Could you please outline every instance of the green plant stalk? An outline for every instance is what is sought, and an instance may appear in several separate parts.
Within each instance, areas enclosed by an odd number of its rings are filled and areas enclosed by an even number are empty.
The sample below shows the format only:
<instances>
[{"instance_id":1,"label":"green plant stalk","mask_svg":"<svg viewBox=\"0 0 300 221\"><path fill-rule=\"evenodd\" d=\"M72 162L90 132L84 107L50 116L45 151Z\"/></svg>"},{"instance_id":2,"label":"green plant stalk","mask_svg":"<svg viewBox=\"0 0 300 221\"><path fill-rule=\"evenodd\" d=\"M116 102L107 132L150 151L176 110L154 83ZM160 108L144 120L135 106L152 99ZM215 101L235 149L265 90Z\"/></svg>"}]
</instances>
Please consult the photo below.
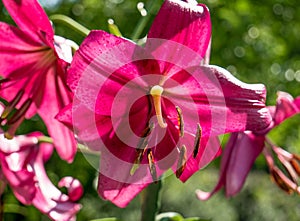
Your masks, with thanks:
<instances>
[{"instance_id":1,"label":"green plant stalk","mask_svg":"<svg viewBox=\"0 0 300 221\"><path fill-rule=\"evenodd\" d=\"M97 151L90 150L88 147L82 144L78 143L77 145L77 149L83 153L93 155L97 155L97 156L101 154ZM45 136L40 136L42 137L38 137L38 143L48 143L53 144L53 139L51 137Z\"/></svg>"},{"instance_id":2,"label":"green plant stalk","mask_svg":"<svg viewBox=\"0 0 300 221\"><path fill-rule=\"evenodd\" d=\"M149 7L147 11L147 15L146 16L142 16L134 30L131 36L132 41L133 40L136 40L140 38L140 37L152 14L155 7L155 0L150 0Z\"/></svg>"},{"instance_id":3,"label":"green plant stalk","mask_svg":"<svg viewBox=\"0 0 300 221\"><path fill-rule=\"evenodd\" d=\"M155 221L155 218L158 211L160 207L160 191L162 186L162 182L160 179L157 183L153 183L148 186L142 193L142 203L141 208L142 212L141 217L141 221Z\"/></svg>"},{"instance_id":4,"label":"green plant stalk","mask_svg":"<svg viewBox=\"0 0 300 221\"><path fill-rule=\"evenodd\" d=\"M56 15L49 16L50 20L54 22L62 23L68 26L79 33L83 35L84 37L88 35L90 31L90 30L85 27L77 22L71 18L67 16L59 14L54 14Z\"/></svg>"}]
</instances>

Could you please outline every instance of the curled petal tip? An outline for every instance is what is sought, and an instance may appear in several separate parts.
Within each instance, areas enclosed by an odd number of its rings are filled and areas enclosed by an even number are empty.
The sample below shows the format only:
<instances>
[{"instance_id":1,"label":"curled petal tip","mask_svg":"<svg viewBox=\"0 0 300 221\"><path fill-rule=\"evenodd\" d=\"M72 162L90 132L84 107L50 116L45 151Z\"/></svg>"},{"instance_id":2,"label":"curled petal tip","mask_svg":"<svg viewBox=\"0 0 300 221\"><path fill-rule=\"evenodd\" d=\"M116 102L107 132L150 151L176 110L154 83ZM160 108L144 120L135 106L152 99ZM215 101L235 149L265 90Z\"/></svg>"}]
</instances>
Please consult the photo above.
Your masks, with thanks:
<instances>
[{"instance_id":1,"label":"curled petal tip","mask_svg":"<svg viewBox=\"0 0 300 221\"><path fill-rule=\"evenodd\" d=\"M209 199L212 195L212 193L210 192L206 192L199 189L198 188L195 192L198 199L204 201Z\"/></svg>"},{"instance_id":2,"label":"curled petal tip","mask_svg":"<svg viewBox=\"0 0 300 221\"><path fill-rule=\"evenodd\" d=\"M75 201L79 200L83 194L83 188L80 182L76 179L72 177L68 176L61 179L58 184L59 187L66 187L68 191L68 195L70 199L70 200Z\"/></svg>"}]
</instances>

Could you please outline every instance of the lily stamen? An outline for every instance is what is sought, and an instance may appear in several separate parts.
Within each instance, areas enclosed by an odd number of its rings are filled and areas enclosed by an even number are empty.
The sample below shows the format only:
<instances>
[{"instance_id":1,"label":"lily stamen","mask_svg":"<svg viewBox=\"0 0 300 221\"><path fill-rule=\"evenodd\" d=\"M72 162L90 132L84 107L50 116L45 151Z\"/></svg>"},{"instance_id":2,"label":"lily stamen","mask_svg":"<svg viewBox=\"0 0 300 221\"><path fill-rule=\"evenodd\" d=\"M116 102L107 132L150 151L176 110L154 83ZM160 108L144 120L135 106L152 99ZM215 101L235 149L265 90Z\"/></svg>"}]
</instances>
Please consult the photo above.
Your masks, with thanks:
<instances>
[{"instance_id":1,"label":"lily stamen","mask_svg":"<svg viewBox=\"0 0 300 221\"><path fill-rule=\"evenodd\" d=\"M22 97L24 94L24 90L20 90L17 94L12 100L6 107L1 115L1 119L6 119L11 112L16 106L20 101Z\"/></svg>"},{"instance_id":2,"label":"lily stamen","mask_svg":"<svg viewBox=\"0 0 300 221\"><path fill-rule=\"evenodd\" d=\"M25 115L27 111L31 105L32 101L31 99L27 99L22 105L20 109L16 111L12 117L11 117L6 124L10 127L8 129L4 134L7 139L12 139L14 136L17 129L23 121L25 117Z\"/></svg>"},{"instance_id":3,"label":"lily stamen","mask_svg":"<svg viewBox=\"0 0 300 221\"><path fill-rule=\"evenodd\" d=\"M154 182L157 182L158 178L157 180L157 173L155 165L154 158L152 152L153 151L149 149L147 153L148 160L150 173L151 173L152 178Z\"/></svg>"},{"instance_id":4,"label":"lily stamen","mask_svg":"<svg viewBox=\"0 0 300 221\"><path fill-rule=\"evenodd\" d=\"M135 171L138 169L141 162L143 158L144 153L148 146L148 137L154 128L154 123L150 123L150 125L148 125L142 133L141 138L139 141L139 142L136 149L136 155L133 166L132 167L130 171L130 175L134 175Z\"/></svg>"},{"instance_id":5,"label":"lily stamen","mask_svg":"<svg viewBox=\"0 0 300 221\"><path fill-rule=\"evenodd\" d=\"M295 159L293 159L290 161L291 165L297 174L299 177L300 175L300 167L299 162Z\"/></svg>"},{"instance_id":6,"label":"lily stamen","mask_svg":"<svg viewBox=\"0 0 300 221\"><path fill-rule=\"evenodd\" d=\"M176 105L176 109L178 116L178 120L179 132L179 136L182 137L184 136L184 123L183 119L182 110L177 106Z\"/></svg>"},{"instance_id":7,"label":"lily stamen","mask_svg":"<svg viewBox=\"0 0 300 221\"><path fill-rule=\"evenodd\" d=\"M164 121L162 115L161 100L161 96L163 92L163 88L161 86L157 85L156 85L152 87L150 91L150 95L152 96L155 110L158 123L161 126L159 127L166 128L167 126L167 125Z\"/></svg>"},{"instance_id":8,"label":"lily stamen","mask_svg":"<svg viewBox=\"0 0 300 221\"><path fill-rule=\"evenodd\" d=\"M198 122L197 126L197 130L195 138L194 145L193 158L196 158L197 155L199 150L200 142L202 134L202 130L200 125Z\"/></svg>"},{"instance_id":9,"label":"lily stamen","mask_svg":"<svg viewBox=\"0 0 300 221\"><path fill-rule=\"evenodd\" d=\"M186 155L187 149L186 151L186 147L187 146L183 145L180 150L178 163L177 166L176 177L179 178L182 174L186 166L187 157Z\"/></svg>"},{"instance_id":10,"label":"lily stamen","mask_svg":"<svg viewBox=\"0 0 300 221\"><path fill-rule=\"evenodd\" d=\"M140 149L145 149L147 147L148 143L148 137L154 128L154 123L150 123L150 124L143 132L141 136L141 140L140 138L138 145L137 146L137 152Z\"/></svg>"},{"instance_id":11,"label":"lily stamen","mask_svg":"<svg viewBox=\"0 0 300 221\"><path fill-rule=\"evenodd\" d=\"M28 98L22 105L20 109L16 111L16 112L12 117L7 123L8 125L13 124L21 118L21 117L25 115L30 106L32 102L32 99Z\"/></svg>"},{"instance_id":12,"label":"lily stamen","mask_svg":"<svg viewBox=\"0 0 300 221\"><path fill-rule=\"evenodd\" d=\"M144 150L145 149L139 149L135 150L137 151L136 153L136 157L134 161L134 163L130 171L130 174L131 176L134 175L134 174L139 167L140 164L143 158Z\"/></svg>"},{"instance_id":13,"label":"lily stamen","mask_svg":"<svg viewBox=\"0 0 300 221\"><path fill-rule=\"evenodd\" d=\"M271 176L273 180L277 185L280 188L286 192L286 193L291 194L295 192L299 194L300 194L299 186L294 182L287 177L286 177L284 173L275 166L271 171Z\"/></svg>"}]
</instances>

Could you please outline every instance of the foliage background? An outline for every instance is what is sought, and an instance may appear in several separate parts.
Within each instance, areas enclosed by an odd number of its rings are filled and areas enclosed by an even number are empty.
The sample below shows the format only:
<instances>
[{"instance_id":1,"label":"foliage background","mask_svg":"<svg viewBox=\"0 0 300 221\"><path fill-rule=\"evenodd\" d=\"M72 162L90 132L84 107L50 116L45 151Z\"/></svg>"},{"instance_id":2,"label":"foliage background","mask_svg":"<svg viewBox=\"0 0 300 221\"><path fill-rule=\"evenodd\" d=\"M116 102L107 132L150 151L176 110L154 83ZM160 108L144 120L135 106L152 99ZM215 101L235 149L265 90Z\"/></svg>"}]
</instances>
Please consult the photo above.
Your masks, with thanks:
<instances>
[{"instance_id":1,"label":"foliage background","mask_svg":"<svg viewBox=\"0 0 300 221\"><path fill-rule=\"evenodd\" d=\"M241 80L250 83L264 83L268 90L268 105L274 105L277 90L285 91L295 96L300 95L300 8L297 0L239 0L233 1L207 0L202 2L208 5L210 9L213 28L211 62L227 69ZM299 196L289 196L279 190L271 181L263 158L259 158L256 163L241 193L230 199L226 199L222 191L207 202L198 201L195 197L194 190L200 188L211 191L216 182L218 174L218 160L194 176L184 184L180 183L174 176L167 176L162 192L162 199L161 212L168 211L176 211L185 216L197 216L217 221L254 220L278 221L285 220L295 221L300 219L300 203ZM48 15L59 14L67 15L90 29L100 29L108 31L107 20L112 17L125 37L130 38L142 16L137 8L138 0L40 0ZM46 165L49 176L54 183L58 182L61 177L68 175L78 178L84 186L85 193L80 203L84 206L78 216L77 220L89 220L97 218L116 216L124 220L133 221L137 220L140 215L140 196L133 200L127 208L121 209L99 198L95 190L95 177L97 173L94 169L86 160L82 154L78 153L74 163L70 165L60 160L56 154ZM275 129L269 136L280 146L286 147L290 151L300 153L300 130L299 123L300 117L296 116ZM48 220L48 218L40 214L34 207L26 207L18 203L8 187L4 196L5 220ZM62 24L55 24L56 34L73 40L79 44L83 40L82 36ZM157 11L162 4L162 0L149 0L144 2L146 10L153 3L152 13L148 13L149 20L141 36L145 36ZM45 128L37 116L24 124L18 133L26 133L37 128L45 132ZM0 20L14 24L0 2Z\"/></svg>"}]
</instances>

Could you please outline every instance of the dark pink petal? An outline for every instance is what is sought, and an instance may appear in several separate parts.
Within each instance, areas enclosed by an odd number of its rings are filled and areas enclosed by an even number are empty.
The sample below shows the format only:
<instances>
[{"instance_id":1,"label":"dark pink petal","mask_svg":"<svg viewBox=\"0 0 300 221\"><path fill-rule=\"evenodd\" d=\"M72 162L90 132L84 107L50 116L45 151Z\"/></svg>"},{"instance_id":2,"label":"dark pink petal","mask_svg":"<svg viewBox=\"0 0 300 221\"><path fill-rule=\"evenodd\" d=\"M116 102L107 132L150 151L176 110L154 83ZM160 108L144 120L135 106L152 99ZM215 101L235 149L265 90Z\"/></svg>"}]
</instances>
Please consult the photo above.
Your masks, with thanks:
<instances>
[{"instance_id":1,"label":"dark pink petal","mask_svg":"<svg viewBox=\"0 0 300 221\"><path fill-rule=\"evenodd\" d=\"M125 83L128 78L130 79L136 75L135 67L131 65L132 57L136 48L136 45L124 39L107 33L103 31L91 31L80 46L73 58L72 64L68 72L68 84L74 93L79 83L81 88L90 86L94 84L90 90L99 90L99 82L105 82L111 74L128 62L127 74L120 77L117 74L118 80Z\"/></svg>"},{"instance_id":2,"label":"dark pink petal","mask_svg":"<svg viewBox=\"0 0 300 221\"><path fill-rule=\"evenodd\" d=\"M196 5L195 2L189 2L189 3L178 0L166 0L163 4L154 21L148 34L148 38L160 38L169 40L174 41L185 46L190 48L199 54L203 58L205 57L211 37L211 25L209 12L206 6L201 4Z\"/></svg>"},{"instance_id":3,"label":"dark pink petal","mask_svg":"<svg viewBox=\"0 0 300 221\"><path fill-rule=\"evenodd\" d=\"M73 178L73 177L68 176L61 179L58 184L59 187L66 187L68 192L68 195L71 201L76 201L80 199L83 194L83 188L81 184L78 180Z\"/></svg>"},{"instance_id":4,"label":"dark pink petal","mask_svg":"<svg viewBox=\"0 0 300 221\"><path fill-rule=\"evenodd\" d=\"M150 135L147 149L144 154L139 165L133 173L132 170L137 154L136 149L141 138L142 131L146 128L147 119L145 119L141 116L147 116L143 109L139 109L142 111L134 111L129 117L131 122L136 124L134 132L121 125L127 125L121 122L116 133L103 133L101 130L103 124L99 124L99 133L104 144L102 145L101 141L96 142L98 146L101 146L99 182L98 185L98 192L103 198L111 201L119 207L125 207L141 190L154 181L150 173L147 156L147 151L151 148L154 158L157 174L157 178L167 169L171 167L175 163L176 155L176 142L174 139L173 141L170 133L175 131L167 130L165 136L161 137L161 129L157 124ZM133 106L137 109L142 102ZM157 139L160 142L156 145ZM138 137L133 133L137 133ZM176 134L179 131L175 130Z\"/></svg>"},{"instance_id":5,"label":"dark pink petal","mask_svg":"<svg viewBox=\"0 0 300 221\"><path fill-rule=\"evenodd\" d=\"M56 119L64 124L71 129L73 128L72 111L72 103L71 103L67 105L59 111L59 112L55 117Z\"/></svg>"},{"instance_id":6,"label":"dark pink petal","mask_svg":"<svg viewBox=\"0 0 300 221\"><path fill-rule=\"evenodd\" d=\"M60 76L55 74L50 71L46 76L45 82L47 82L44 87L44 95L40 105L37 111L45 123L47 127L49 135L53 138L54 145L60 157L68 162L72 162L77 151L77 147L75 139L72 131L66 126L60 122L55 118L56 116L63 107L71 102L72 97L71 93L65 84Z\"/></svg>"},{"instance_id":7,"label":"dark pink petal","mask_svg":"<svg viewBox=\"0 0 300 221\"><path fill-rule=\"evenodd\" d=\"M225 187L227 197L232 196L239 192L242 187L251 168L258 155L260 154L264 146L264 136L256 136L249 132L245 132L243 133L233 133L230 138L228 142L222 155L220 174L219 180L216 186L213 191L209 193L197 190L197 197L201 200L207 200L223 186Z\"/></svg>"},{"instance_id":8,"label":"dark pink petal","mask_svg":"<svg viewBox=\"0 0 300 221\"><path fill-rule=\"evenodd\" d=\"M98 185L98 192L103 199L109 200L113 203L119 207L123 208L127 206L132 199L145 188L149 185L149 183L139 184L122 183L100 174L99 176Z\"/></svg>"},{"instance_id":9,"label":"dark pink petal","mask_svg":"<svg viewBox=\"0 0 300 221\"><path fill-rule=\"evenodd\" d=\"M114 146L116 150L113 152L113 145L110 149L102 148L101 155L100 164L99 168L100 170L98 182L98 192L100 196L104 199L109 200L119 207L126 207L128 204L138 193L152 182L151 176L149 172L148 164L141 164L139 168L131 176L130 172L133 166L133 160L130 161L129 158L135 159L136 153L135 148L130 148L114 139L115 144ZM116 154L118 149L124 153L122 154L128 154L123 156L121 158Z\"/></svg>"},{"instance_id":10,"label":"dark pink petal","mask_svg":"<svg viewBox=\"0 0 300 221\"><path fill-rule=\"evenodd\" d=\"M193 119L186 118L194 113L196 108L188 108L186 107L196 106L199 115L198 118L203 129L203 136L213 136L223 134L229 132L234 132L247 130L251 130L258 133L265 130L270 126L272 120L269 112L265 105L265 101L266 93L264 85L260 84L247 84L242 82L235 78L226 70L216 66L203 66L186 69L189 72L181 72L170 77L179 82L179 86L171 87L165 90L168 94L179 103L182 103L184 117L186 116L185 125L193 124ZM192 99L187 100L188 97L192 97ZM191 131L189 133L195 133Z\"/></svg>"},{"instance_id":11,"label":"dark pink petal","mask_svg":"<svg viewBox=\"0 0 300 221\"><path fill-rule=\"evenodd\" d=\"M230 162L228 162L228 166L226 172L226 182L225 186L226 190L226 196L232 196L239 192L242 187L251 168L254 162L263 149L264 147L264 136L256 136L249 132L245 132L243 133L239 133L237 137L233 136L233 139L237 139L234 141L229 141L228 145L234 145L234 149L232 150L230 158ZM226 149L225 148L224 155L229 153L225 153Z\"/></svg>"},{"instance_id":12,"label":"dark pink petal","mask_svg":"<svg viewBox=\"0 0 300 221\"><path fill-rule=\"evenodd\" d=\"M38 43L32 39L29 35L14 27L0 21L0 41L2 42L0 45L0 61L1 59L0 68L1 76L8 77L9 74L11 78L17 77L13 73L25 67L28 69L34 67L35 65L41 58L47 48L47 46L42 47L40 43ZM18 57L18 59L15 58Z\"/></svg>"},{"instance_id":13,"label":"dark pink petal","mask_svg":"<svg viewBox=\"0 0 300 221\"><path fill-rule=\"evenodd\" d=\"M53 39L54 33L50 22L45 12L40 5L37 0L3 0L3 3L11 16L20 29L26 33L31 36L31 38L41 43L44 43L52 47L53 47Z\"/></svg>"},{"instance_id":14,"label":"dark pink petal","mask_svg":"<svg viewBox=\"0 0 300 221\"><path fill-rule=\"evenodd\" d=\"M289 94L284 92L278 92L278 96L277 101L275 112L273 117L275 125L277 125L279 124L286 119L294 115L295 114L300 113L300 98L296 98L294 101L293 97Z\"/></svg>"},{"instance_id":15,"label":"dark pink petal","mask_svg":"<svg viewBox=\"0 0 300 221\"><path fill-rule=\"evenodd\" d=\"M194 135L192 138L188 138L184 139L186 144L188 139L190 142L187 147L191 150L188 154L189 157L187 161L186 167L183 172L184 173L180 176L180 180L184 182L188 180L193 174L201 169L202 169L213 160L217 157L219 156L221 150L220 143L218 139L218 137L203 137L201 140L199 150L197 155L194 159L193 153L194 149L193 143L194 139ZM189 134L185 134L184 136L189 136Z\"/></svg>"}]
</instances>

